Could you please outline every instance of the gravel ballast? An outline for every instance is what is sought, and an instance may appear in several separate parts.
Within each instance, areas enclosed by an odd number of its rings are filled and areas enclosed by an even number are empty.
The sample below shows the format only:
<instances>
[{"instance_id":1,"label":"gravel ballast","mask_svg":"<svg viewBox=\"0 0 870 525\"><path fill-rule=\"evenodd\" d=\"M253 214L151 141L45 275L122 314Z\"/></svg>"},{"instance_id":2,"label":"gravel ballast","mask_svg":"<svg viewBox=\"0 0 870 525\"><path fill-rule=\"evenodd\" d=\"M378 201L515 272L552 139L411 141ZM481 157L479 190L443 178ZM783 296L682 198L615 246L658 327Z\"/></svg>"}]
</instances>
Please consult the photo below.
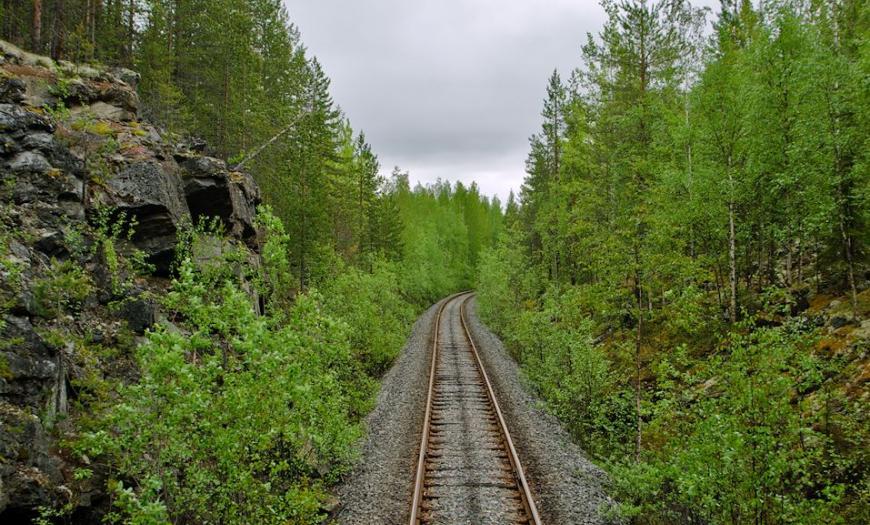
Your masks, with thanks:
<instances>
[{"instance_id":1,"label":"gravel ballast","mask_svg":"<svg viewBox=\"0 0 870 525\"><path fill-rule=\"evenodd\" d=\"M422 424L430 360L431 334L439 303L429 308L416 322L407 344L393 366L383 379L376 407L366 420L368 432L358 463L336 491L339 504L333 516L335 522L350 525L407 524ZM589 461L554 417L543 410L540 402L524 386L520 369L504 348L500 341L476 316L476 303L473 298L468 304L468 326L490 379L524 468L543 522L547 524L606 524L600 512L612 503L605 493L606 474Z\"/></svg>"},{"instance_id":2,"label":"gravel ballast","mask_svg":"<svg viewBox=\"0 0 870 525\"><path fill-rule=\"evenodd\" d=\"M606 474L589 460L578 446L574 443L555 417L543 410L541 402L524 387L520 369L499 340L479 319L476 312L476 297L468 305L468 327L486 369L524 469L544 524L604 524L608 522L601 514L614 503L605 493Z\"/></svg>"},{"instance_id":3,"label":"gravel ballast","mask_svg":"<svg viewBox=\"0 0 870 525\"><path fill-rule=\"evenodd\" d=\"M427 391L432 330L439 303L429 308L416 322L407 343L391 369L383 377L376 407L366 419L367 435L358 463L336 492L339 502L338 510L334 514L335 522L348 525L405 524L408 518Z\"/></svg>"}]
</instances>

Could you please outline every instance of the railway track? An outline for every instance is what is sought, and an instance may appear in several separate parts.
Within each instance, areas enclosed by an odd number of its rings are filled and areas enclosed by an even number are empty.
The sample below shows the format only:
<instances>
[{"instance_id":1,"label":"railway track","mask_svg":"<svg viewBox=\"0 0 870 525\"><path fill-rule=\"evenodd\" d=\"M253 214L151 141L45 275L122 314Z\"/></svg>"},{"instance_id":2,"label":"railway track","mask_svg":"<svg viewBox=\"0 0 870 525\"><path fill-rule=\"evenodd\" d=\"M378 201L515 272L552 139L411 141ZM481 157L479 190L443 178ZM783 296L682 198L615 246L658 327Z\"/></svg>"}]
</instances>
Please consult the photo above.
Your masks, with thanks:
<instances>
[{"instance_id":1,"label":"railway track","mask_svg":"<svg viewBox=\"0 0 870 525\"><path fill-rule=\"evenodd\" d=\"M447 298L441 304L435 321L427 399L411 509L410 524L522 524L537 525L541 522L518 456L489 380L465 322L465 304L472 294L462 293Z\"/></svg>"}]
</instances>

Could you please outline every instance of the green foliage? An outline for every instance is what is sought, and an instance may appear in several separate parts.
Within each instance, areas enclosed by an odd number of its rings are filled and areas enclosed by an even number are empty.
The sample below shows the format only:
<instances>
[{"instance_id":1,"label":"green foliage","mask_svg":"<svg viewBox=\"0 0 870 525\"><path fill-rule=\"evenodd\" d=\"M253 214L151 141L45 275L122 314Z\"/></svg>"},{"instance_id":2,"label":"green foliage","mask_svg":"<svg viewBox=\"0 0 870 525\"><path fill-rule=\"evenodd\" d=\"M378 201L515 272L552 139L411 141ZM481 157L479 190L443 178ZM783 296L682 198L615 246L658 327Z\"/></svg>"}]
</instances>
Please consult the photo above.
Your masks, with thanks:
<instances>
[{"instance_id":1,"label":"green foliage","mask_svg":"<svg viewBox=\"0 0 870 525\"><path fill-rule=\"evenodd\" d=\"M807 351L814 339L796 326L787 327L755 330L744 336L735 334L730 353L704 362L703 369L674 383L660 382L663 388L649 424L664 442L661 448L642 464L618 466L615 471L627 514L644 517L647 523L673 522L687 515L711 523L844 523L837 510L847 487L833 473L843 466L843 460L822 428L826 414L813 411L805 395L819 388L823 382L822 362Z\"/></svg>"},{"instance_id":2,"label":"green foliage","mask_svg":"<svg viewBox=\"0 0 870 525\"><path fill-rule=\"evenodd\" d=\"M396 264L383 261L375 261L371 274L351 268L341 274L322 289L324 297L324 309L330 315L340 319L348 324L351 344L356 358L371 377L378 377L387 370L406 340L413 318L414 311L401 295Z\"/></svg>"},{"instance_id":3,"label":"green foliage","mask_svg":"<svg viewBox=\"0 0 870 525\"><path fill-rule=\"evenodd\" d=\"M467 188L460 182L452 185L448 182L441 182L425 187L419 184L412 190L409 185L408 175L396 168L393 173L392 189L404 228L401 238L403 250L401 261L401 289L410 300L419 305L428 304L453 292L472 288L476 277L476 267L482 250L493 245L501 226L502 216L500 203L480 195L476 183Z\"/></svg>"},{"instance_id":4,"label":"green foliage","mask_svg":"<svg viewBox=\"0 0 870 525\"><path fill-rule=\"evenodd\" d=\"M300 297L284 327L271 326L269 318L257 317L247 295L229 282L216 289L199 280L191 262L183 263L178 280L166 300L166 306L186 319L182 326L186 333L160 328L148 335L148 342L136 351L142 376L138 383L121 389L121 401L107 416L107 432L94 433L85 443L86 449L108 451L124 475L140 480L158 479L163 491L143 491L122 501L121 512L138 519L165 504L169 516L185 515L196 521L283 523L288 517L304 511L298 522L313 522L318 514L296 496L320 491L321 484L336 475L351 457L351 446L361 430L350 421L354 408L347 397L357 382L347 337L341 326L319 314L315 298ZM168 501L159 496L163 493L172 495Z\"/></svg>"},{"instance_id":5,"label":"green foliage","mask_svg":"<svg viewBox=\"0 0 870 525\"><path fill-rule=\"evenodd\" d=\"M260 208L257 218L259 226L264 233L265 240L260 247L260 254L262 267L258 292L271 299L267 309L279 312L291 305L296 284L291 269L290 258L292 254L289 235L285 231L283 224L271 211L268 205Z\"/></svg>"},{"instance_id":6,"label":"green foliage","mask_svg":"<svg viewBox=\"0 0 870 525\"><path fill-rule=\"evenodd\" d=\"M556 72L548 80L541 131L532 137L520 205L508 206L505 233L481 258L479 283L480 313L503 337L533 385L581 444L610 467L623 511L633 523L663 524L686 523L861 523L866 521L867 474L860 466L869 436L862 404L867 388L853 386L860 376L845 359L817 354L806 299L820 293L849 294L852 314L859 314L858 292L867 268L866 156L868 100L865 88L868 6L851 0L828 2L723 2L710 39L704 40L705 15L683 0L604 2L608 19L601 34L589 35L583 49L584 64L565 83Z\"/></svg>"},{"instance_id":7,"label":"green foliage","mask_svg":"<svg viewBox=\"0 0 870 525\"><path fill-rule=\"evenodd\" d=\"M14 376L9 365L8 359L5 354L0 357L0 379L7 380L7 381L13 378ZM4 327L0 326L0 330Z\"/></svg>"},{"instance_id":8,"label":"green foliage","mask_svg":"<svg viewBox=\"0 0 870 525\"><path fill-rule=\"evenodd\" d=\"M92 248L92 254L99 253L109 273L112 293L119 296L128 291L132 286L136 277L149 274L153 271L153 265L147 262L147 255L142 251L135 248L129 243L134 235L137 222L135 218L128 219L125 212L116 213L112 208L99 208L97 212L93 231L94 241ZM119 242L127 241L122 251ZM76 236L72 236L75 245Z\"/></svg>"},{"instance_id":9,"label":"green foliage","mask_svg":"<svg viewBox=\"0 0 870 525\"><path fill-rule=\"evenodd\" d=\"M37 311L41 316L51 318L56 317L67 311L73 311L81 307L82 303L90 296L94 289L92 280L88 273L79 265L72 260L60 261L52 258L51 265L46 274L34 281L33 290Z\"/></svg>"},{"instance_id":10,"label":"green foliage","mask_svg":"<svg viewBox=\"0 0 870 525\"><path fill-rule=\"evenodd\" d=\"M124 487L123 483L119 481L113 483L114 506L118 509L109 513L106 517L107 523L122 523L126 525L164 525L172 522L165 506L159 499L159 492L162 488L158 478L148 478L142 484L142 488L138 494L128 487Z\"/></svg>"},{"instance_id":11,"label":"green foliage","mask_svg":"<svg viewBox=\"0 0 870 525\"><path fill-rule=\"evenodd\" d=\"M15 295L20 287L24 268L23 262L12 255L10 244L14 239L10 232L6 227L6 218L5 213L0 213L0 256L0 314L4 313L15 303ZM0 331L2 331L5 325L5 321L0 316Z\"/></svg>"},{"instance_id":12,"label":"green foliage","mask_svg":"<svg viewBox=\"0 0 870 525\"><path fill-rule=\"evenodd\" d=\"M234 523L320 523L327 488L349 467L362 431L360 420L371 408L376 384L373 378L382 372L402 346L413 312L400 294L394 263L376 262L371 273L346 268L320 292L288 295L285 286L293 279L286 234L280 221L264 207L257 218L264 231L261 268L246 268L247 250L222 237L217 223L204 223L185 234L172 288L162 302L174 324L158 325L134 353L140 376L135 383L117 386L112 403L101 403L89 393L109 386L98 382L78 383L98 416L84 426L89 430L71 443L75 452L110 462L116 473L110 487L115 497L110 522L154 524L179 521ZM251 286L265 299L266 315L259 315ZM81 348L80 357L100 350Z\"/></svg>"}]
</instances>

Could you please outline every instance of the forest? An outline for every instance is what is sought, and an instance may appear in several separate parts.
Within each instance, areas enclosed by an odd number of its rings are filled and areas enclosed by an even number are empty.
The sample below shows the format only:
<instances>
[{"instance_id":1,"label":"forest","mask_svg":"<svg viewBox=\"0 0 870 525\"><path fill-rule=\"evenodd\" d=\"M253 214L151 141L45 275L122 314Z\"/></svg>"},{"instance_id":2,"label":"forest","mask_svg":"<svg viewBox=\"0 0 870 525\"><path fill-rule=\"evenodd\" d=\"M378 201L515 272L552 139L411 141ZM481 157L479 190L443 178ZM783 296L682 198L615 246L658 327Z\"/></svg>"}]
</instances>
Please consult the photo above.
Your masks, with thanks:
<instances>
[{"instance_id":1,"label":"forest","mask_svg":"<svg viewBox=\"0 0 870 525\"><path fill-rule=\"evenodd\" d=\"M863 347L843 348L845 334L861 329L869 298L862 284L866 276L868 160L868 8L865 2L724 1L707 36L705 13L680 0L653 3L604 1L609 22L583 44L582 65L564 82L555 71L547 85L540 131L531 138L526 179L517 203L508 202L504 230L496 247L482 254L478 287L484 318L503 335L537 389L591 455L609 466L623 511L637 523L864 523L868 521L868 420ZM823 311L835 312L848 327L837 333L825 326Z\"/></svg>"},{"instance_id":2,"label":"forest","mask_svg":"<svg viewBox=\"0 0 870 525\"><path fill-rule=\"evenodd\" d=\"M108 473L109 523L321 523L331 506L330 488L352 467L381 379L401 350L416 316L437 300L459 290L477 290L481 317L500 335L534 391L588 455L608 472L620 519L637 524L857 524L870 522L868 379L868 130L870 126L870 6L861 0L724 0L715 12L682 0L601 0L608 19L597 34L578 35L578 68L546 78L540 129L531 137L523 187L505 202L482 194L476 183L411 184L411 175L397 166L387 178L373 148L330 96L330 82L280 0L4 0L0 9L0 36L19 47L61 61L104 64L136 70L143 117L254 177L261 190L259 266L245 266L251 249L234 244L208 265L196 264L196 254L225 231L217 221L202 221L180 234L170 290L159 301L179 329L155 326L139 345L117 348L77 344L90 372L76 381L80 391L61 442L65 453L82 461L74 477L84 488L97 470ZM94 225L102 249L129 278L149 273L136 254L115 250L123 235L105 221ZM94 286L88 276L65 267L53 319L72 313ZM40 509L39 524L69 521L77 503ZM0 231L4 286L12 284L11 233ZM120 359L135 364L133 379L112 374ZM252 289L260 299L262 311L248 299Z\"/></svg>"}]
</instances>

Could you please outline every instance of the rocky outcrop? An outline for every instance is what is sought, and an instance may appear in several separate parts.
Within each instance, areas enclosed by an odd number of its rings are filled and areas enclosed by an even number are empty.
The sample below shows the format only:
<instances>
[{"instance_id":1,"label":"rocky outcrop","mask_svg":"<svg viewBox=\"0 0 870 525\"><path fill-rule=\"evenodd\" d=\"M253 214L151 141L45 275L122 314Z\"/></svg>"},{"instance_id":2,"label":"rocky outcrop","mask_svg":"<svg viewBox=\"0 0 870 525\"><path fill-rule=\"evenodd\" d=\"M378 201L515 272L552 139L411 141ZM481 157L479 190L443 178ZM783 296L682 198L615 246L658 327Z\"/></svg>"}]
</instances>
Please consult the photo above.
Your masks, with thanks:
<instances>
[{"instance_id":1,"label":"rocky outcrop","mask_svg":"<svg viewBox=\"0 0 870 525\"><path fill-rule=\"evenodd\" d=\"M73 457L58 446L58 438L73 425L75 406L94 396L100 381L136 378L129 351L143 332L160 318L159 298L166 290L180 230L204 217L218 217L234 240L256 247L255 210L260 201L259 189L249 174L228 169L223 161L202 155L201 143L183 143L149 123L138 120L137 75L132 71L81 66L32 55L0 40L0 455L0 523L31 519L37 507L70 503L82 508L98 504L103 497L98 468L90 481L74 474L87 457ZM121 275L126 285L118 287L119 271L99 244L106 235L113 236L119 254L143 253L153 270L150 276ZM106 355L111 356L110 378L95 378L92 366Z\"/></svg>"}]
</instances>

